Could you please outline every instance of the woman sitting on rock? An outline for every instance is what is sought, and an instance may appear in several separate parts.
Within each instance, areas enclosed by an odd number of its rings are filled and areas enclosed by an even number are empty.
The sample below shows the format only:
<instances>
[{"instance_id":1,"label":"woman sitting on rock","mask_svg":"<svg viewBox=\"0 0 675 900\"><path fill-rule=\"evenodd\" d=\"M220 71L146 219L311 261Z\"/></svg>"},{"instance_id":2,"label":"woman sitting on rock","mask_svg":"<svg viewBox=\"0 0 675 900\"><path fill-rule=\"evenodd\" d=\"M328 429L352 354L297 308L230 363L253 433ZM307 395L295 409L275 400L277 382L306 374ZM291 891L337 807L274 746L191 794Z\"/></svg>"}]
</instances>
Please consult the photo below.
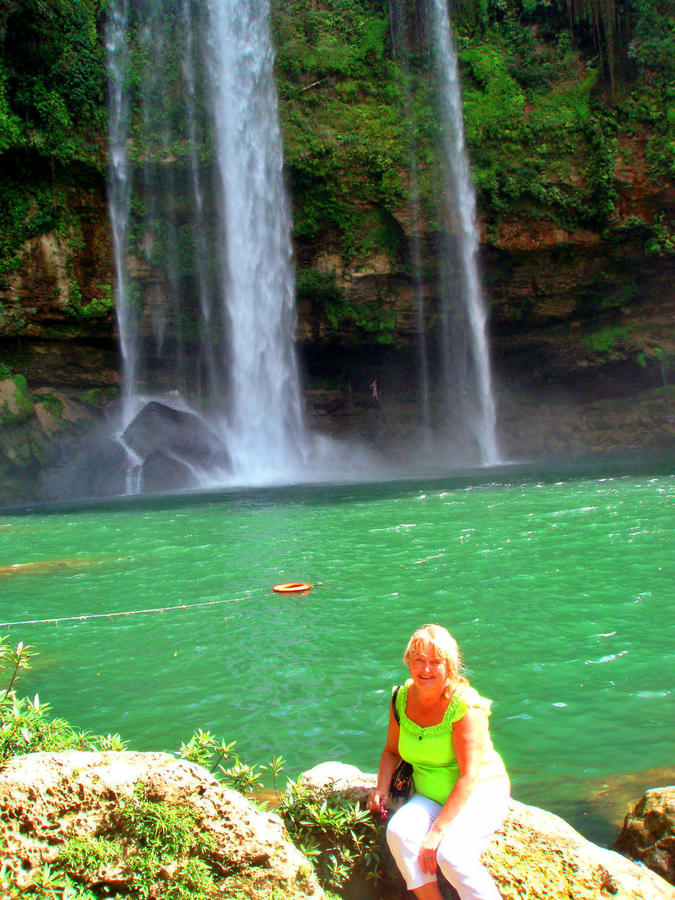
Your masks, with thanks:
<instances>
[{"instance_id":1,"label":"woman sitting on rock","mask_svg":"<svg viewBox=\"0 0 675 900\"><path fill-rule=\"evenodd\" d=\"M384 815L392 774L401 758L412 764L415 794L391 817L387 829L387 841L408 888L421 900L441 900L436 873L438 867L464 900L499 900L500 894L479 856L505 816L509 795L509 781L502 760L493 748L487 727L491 701L481 697L460 673L461 659L457 643L444 627L427 625L413 633L403 657L411 677L400 687L390 708L387 738L378 773L377 789L369 796L368 807Z\"/></svg>"}]
</instances>

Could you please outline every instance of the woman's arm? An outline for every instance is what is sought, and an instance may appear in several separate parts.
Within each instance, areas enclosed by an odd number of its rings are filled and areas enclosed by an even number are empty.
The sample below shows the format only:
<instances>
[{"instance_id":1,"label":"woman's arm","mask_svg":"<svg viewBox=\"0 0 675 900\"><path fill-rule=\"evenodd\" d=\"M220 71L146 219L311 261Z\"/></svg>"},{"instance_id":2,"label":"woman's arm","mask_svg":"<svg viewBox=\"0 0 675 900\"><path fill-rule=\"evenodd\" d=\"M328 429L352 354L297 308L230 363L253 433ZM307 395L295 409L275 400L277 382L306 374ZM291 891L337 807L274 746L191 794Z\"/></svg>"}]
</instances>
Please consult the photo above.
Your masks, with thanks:
<instances>
[{"instance_id":1,"label":"woman's arm","mask_svg":"<svg viewBox=\"0 0 675 900\"><path fill-rule=\"evenodd\" d=\"M426 873L434 873L436 869L436 852L445 830L467 801L477 782L480 763L485 746L488 729L488 716L482 709L470 708L464 716L453 724L452 740L460 772L460 776L434 823L423 841L419 856L420 866Z\"/></svg>"},{"instance_id":2,"label":"woman's arm","mask_svg":"<svg viewBox=\"0 0 675 900\"><path fill-rule=\"evenodd\" d=\"M371 811L383 814L387 803L392 775L400 759L398 751L399 731L399 725L393 714L393 704L390 704L387 736L385 746L382 753L378 770L377 788L369 795L367 805Z\"/></svg>"}]
</instances>

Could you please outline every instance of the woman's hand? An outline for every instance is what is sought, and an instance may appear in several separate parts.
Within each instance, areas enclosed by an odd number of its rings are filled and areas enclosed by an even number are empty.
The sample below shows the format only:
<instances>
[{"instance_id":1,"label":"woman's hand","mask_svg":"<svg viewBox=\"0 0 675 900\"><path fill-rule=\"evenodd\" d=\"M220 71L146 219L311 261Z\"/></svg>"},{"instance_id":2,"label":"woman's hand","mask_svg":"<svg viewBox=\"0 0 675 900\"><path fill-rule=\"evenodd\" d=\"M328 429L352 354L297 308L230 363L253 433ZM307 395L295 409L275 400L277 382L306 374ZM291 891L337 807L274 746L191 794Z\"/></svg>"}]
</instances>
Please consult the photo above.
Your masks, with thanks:
<instances>
[{"instance_id":1,"label":"woman's hand","mask_svg":"<svg viewBox=\"0 0 675 900\"><path fill-rule=\"evenodd\" d=\"M441 840L442 834L432 827L422 842L418 857L419 864L423 872L430 874L435 874L437 867L437 850Z\"/></svg>"},{"instance_id":2,"label":"woman's hand","mask_svg":"<svg viewBox=\"0 0 675 900\"><path fill-rule=\"evenodd\" d=\"M377 790L375 790L368 795L367 807L370 811L384 818L386 814L386 805L388 798L388 794Z\"/></svg>"}]
</instances>

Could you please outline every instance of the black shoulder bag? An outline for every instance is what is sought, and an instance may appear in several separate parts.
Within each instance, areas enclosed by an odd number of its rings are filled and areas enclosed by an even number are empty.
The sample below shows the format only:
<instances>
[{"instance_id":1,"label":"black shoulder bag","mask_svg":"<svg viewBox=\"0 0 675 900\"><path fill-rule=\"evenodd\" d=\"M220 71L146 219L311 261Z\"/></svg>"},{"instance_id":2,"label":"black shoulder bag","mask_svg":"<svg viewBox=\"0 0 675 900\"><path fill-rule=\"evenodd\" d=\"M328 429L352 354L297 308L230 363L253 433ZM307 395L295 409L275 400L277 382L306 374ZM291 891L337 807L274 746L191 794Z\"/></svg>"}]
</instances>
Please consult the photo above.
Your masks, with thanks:
<instances>
[{"instance_id":1,"label":"black shoulder bag","mask_svg":"<svg viewBox=\"0 0 675 900\"><path fill-rule=\"evenodd\" d=\"M412 790L413 782L412 774L413 770L411 764L401 758L392 776L389 791L390 800L394 802L399 801L406 802L409 798ZM392 710L397 723L401 724L396 706L396 701L400 686L396 686L392 696Z\"/></svg>"}]
</instances>

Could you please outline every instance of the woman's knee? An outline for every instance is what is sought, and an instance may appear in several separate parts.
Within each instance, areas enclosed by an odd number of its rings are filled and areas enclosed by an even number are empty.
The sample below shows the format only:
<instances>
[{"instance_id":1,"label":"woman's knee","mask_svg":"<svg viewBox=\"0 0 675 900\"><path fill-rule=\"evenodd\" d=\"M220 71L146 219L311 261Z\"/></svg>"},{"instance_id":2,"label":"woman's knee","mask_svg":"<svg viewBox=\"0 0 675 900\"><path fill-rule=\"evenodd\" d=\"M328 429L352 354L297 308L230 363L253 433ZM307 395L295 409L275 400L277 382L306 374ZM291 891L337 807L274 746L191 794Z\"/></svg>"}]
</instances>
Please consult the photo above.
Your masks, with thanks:
<instances>
[{"instance_id":1,"label":"woman's knee","mask_svg":"<svg viewBox=\"0 0 675 900\"><path fill-rule=\"evenodd\" d=\"M444 874L451 873L465 873L472 870L475 866L480 865L480 847L476 844L458 839L444 839L437 849L437 858L438 864Z\"/></svg>"}]
</instances>

